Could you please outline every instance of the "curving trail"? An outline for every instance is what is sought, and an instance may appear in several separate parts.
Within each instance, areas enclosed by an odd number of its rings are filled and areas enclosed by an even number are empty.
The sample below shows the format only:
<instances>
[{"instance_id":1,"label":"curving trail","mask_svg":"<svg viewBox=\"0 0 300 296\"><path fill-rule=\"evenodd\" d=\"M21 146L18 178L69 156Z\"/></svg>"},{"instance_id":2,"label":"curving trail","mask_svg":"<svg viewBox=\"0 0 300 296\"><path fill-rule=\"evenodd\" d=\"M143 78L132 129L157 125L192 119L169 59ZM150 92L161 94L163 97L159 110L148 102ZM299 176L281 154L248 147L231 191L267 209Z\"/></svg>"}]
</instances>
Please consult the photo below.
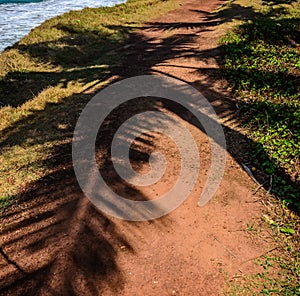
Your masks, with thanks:
<instances>
[{"instance_id":1,"label":"curving trail","mask_svg":"<svg viewBox=\"0 0 300 296\"><path fill-rule=\"evenodd\" d=\"M11 209L1 221L4 226L0 233L0 295L192 295L219 295L226 287L226 277L230 280L259 270L252 260L273 248L266 235L252 236L247 230L247 223L259 222L264 209L252 192L255 185L237 162L243 159L242 147L247 141L234 117L235 107L219 69L222 53L217 41L225 31L225 26L218 26L223 20L216 19L211 12L225 2L217 0L182 0L179 8L158 19L154 19L130 36L129 43L109 54L118 54L118 50L126 50L126 57L116 70L120 78L152 73L169 75L189 83L199 90L213 105L224 126L228 148L225 173L221 185L213 199L204 207L197 206L199 196L209 174L210 158L209 140L202 128L186 110L157 99L144 99L135 104L122 106L111 118L125 118L144 110L158 110L164 112L189 129L198 146L201 170L191 195L178 209L163 218L146 222L126 222L98 213L83 195L77 183L71 168L65 167L64 171L55 173L38 184L24 197L24 203ZM129 198L146 200L159 196L169 190L176 181L180 167L180 159L174 143L167 137L155 133L142 136L135 144L133 168L142 172L148 172L147 155L157 150L165 154L168 165L163 178L153 186L143 187L130 186L118 178L105 159L108 150L106 144L114 129L109 127L97 155L97 160L108 182L118 192L124 194Z\"/></svg>"}]
</instances>

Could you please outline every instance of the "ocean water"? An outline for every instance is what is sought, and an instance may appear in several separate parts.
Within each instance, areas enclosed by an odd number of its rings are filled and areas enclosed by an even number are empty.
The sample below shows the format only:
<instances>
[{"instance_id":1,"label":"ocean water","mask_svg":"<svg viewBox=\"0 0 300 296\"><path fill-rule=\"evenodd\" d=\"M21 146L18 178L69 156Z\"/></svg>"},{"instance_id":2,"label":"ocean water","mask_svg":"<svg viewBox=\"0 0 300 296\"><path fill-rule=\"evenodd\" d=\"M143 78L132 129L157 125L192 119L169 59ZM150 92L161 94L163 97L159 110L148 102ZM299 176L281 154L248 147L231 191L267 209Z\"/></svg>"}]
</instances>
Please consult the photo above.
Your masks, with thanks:
<instances>
[{"instance_id":1,"label":"ocean water","mask_svg":"<svg viewBox=\"0 0 300 296\"><path fill-rule=\"evenodd\" d=\"M71 10L79 10L86 7L112 6L116 4L126 2L122 0L50 0L0 0L0 52L7 47L12 45L30 32L31 29L41 24L43 21Z\"/></svg>"}]
</instances>

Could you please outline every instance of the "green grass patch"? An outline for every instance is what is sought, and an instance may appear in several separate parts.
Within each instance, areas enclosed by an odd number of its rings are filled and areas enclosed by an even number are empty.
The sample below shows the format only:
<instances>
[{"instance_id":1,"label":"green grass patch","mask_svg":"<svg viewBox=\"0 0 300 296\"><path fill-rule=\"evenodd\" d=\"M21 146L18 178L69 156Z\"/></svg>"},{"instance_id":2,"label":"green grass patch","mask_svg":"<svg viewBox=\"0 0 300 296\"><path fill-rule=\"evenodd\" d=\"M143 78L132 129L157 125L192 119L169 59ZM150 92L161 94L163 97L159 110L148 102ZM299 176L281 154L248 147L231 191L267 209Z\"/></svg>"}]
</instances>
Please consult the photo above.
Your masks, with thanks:
<instances>
[{"instance_id":1,"label":"green grass patch","mask_svg":"<svg viewBox=\"0 0 300 296\"><path fill-rule=\"evenodd\" d=\"M295 260L299 260L299 253L289 250L290 260L285 260L280 256L272 257L274 256L265 256L264 258L257 260L257 264L263 267L263 271L254 275L246 276L241 280L236 281L235 285L231 285L230 290L225 294L229 295L242 296L247 295L251 296L268 295L283 295L287 296L294 295L300 295L299 284L300 271L299 264Z\"/></svg>"},{"instance_id":2,"label":"green grass patch","mask_svg":"<svg viewBox=\"0 0 300 296\"><path fill-rule=\"evenodd\" d=\"M292 295L300 295L300 269L299 234L298 230L299 218L295 214L286 208L274 204L269 209L268 214L263 215L262 220L257 226L252 223L248 223L246 230L253 239L257 238L262 234L264 238L267 232L269 238L273 238L273 248L260 257L253 261L259 266L261 271L255 274L244 275L230 279L227 276L227 283L228 289L223 293L228 296L257 295L283 295L287 296ZM268 204L272 205L272 199L270 199Z\"/></svg>"},{"instance_id":3,"label":"green grass patch","mask_svg":"<svg viewBox=\"0 0 300 296\"><path fill-rule=\"evenodd\" d=\"M273 183L272 192L291 205L296 211L300 212L299 193L300 175L300 47L300 18L299 1L291 5L270 5L269 1L267 4L261 3L261 10L257 9L252 11L252 17L227 34L222 40L226 54L224 67L228 80L236 94L240 99L239 103L243 124L248 127L248 135L256 144L252 152L252 162L255 167L259 167L267 174L273 176Z\"/></svg>"}]
</instances>

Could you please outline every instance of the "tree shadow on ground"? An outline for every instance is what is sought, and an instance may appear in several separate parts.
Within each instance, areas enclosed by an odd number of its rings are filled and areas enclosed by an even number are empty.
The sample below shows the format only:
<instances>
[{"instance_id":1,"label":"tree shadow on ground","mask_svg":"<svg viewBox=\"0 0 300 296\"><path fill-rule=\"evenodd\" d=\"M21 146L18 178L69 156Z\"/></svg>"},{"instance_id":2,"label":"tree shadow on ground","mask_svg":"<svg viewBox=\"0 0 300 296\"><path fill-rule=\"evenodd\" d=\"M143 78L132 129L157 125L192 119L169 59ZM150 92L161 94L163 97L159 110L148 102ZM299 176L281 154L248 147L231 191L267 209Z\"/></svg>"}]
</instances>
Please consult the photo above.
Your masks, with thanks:
<instances>
[{"instance_id":1,"label":"tree shadow on ground","mask_svg":"<svg viewBox=\"0 0 300 296\"><path fill-rule=\"evenodd\" d=\"M42 165L48 168L48 174L37 181L29 183L22 193L17 198L17 204L7 210L1 218L2 229L1 234L1 273L0 291L6 295L76 295L97 295L109 290L113 293L119 293L123 286L125 281L122 271L116 263L116 258L120 250L129 254L135 254L134 246L128 243L126 234L122 233L110 217L96 210L82 193L73 170L71 151L71 142L74 128L78 115L67 111L76 105L82 108L92 96L83 94L66 99L63 103L56 105L48 104L43 111L37 112L29 119L18 122L18 130L9 136L20 139L18 146L24 139L19 135L24 135L27 129L34 129L40 125L41 116L48 123L52 118L55 109L56 119L55 125L68 120L69 127L62 132L61 137L65 142L52 149L50 158L45 158ZM110 148L111 138L125 118L131 116L130 112L123 112L129 108L134 109L136 102L113 112L103 124L104 128L110 120L114 118L113 124L98 136L97 145L97 157L100 173L116 193L134 200L147 200L148 198L118 176L111 162ZM131 152L131 161L137 168L143 163L147 163L150 154L153 149L152 138L148 137L148 141L136 139L136 148L132 147ZM42 135L32 139L34 144L41 144L47 135ZM167 227L161 222L158 227ZM131 128L138 129L138 125ZM9 144L5 142L2 147Z\"/></svg>"},{"instance_id":2,"label":"tree shadow on ground","mask_svg":"<svg viewBox=\"0 0 300 296\"><path fill-rule=\"evenodd\" d=\"M216 25L230 22L234 19L245 20L251 20L252 26L247 23L239 28L254 37L269 43L289 47L289 37L299 42L299 18L283 17L288 8L280 6L272 7L266 13L258 12L252 8L230 3L216 13L199 12L200 21L187 23L183 22L172 23L166 22L149 22L145 24L145 30L164 32L176 32L157 42L151 38L145 39L141 42L141 36L137 34L131 34L129 42L135 46L126 55L125 63L119 68L119 73L125 73L124 77L129 76L153 73L170 75L162 70L152 69L156 66L177 67L186 67L182 65L170 65L166 60L177 58L194 58L205 62L211 58L215 59L222 69L223 65L223 58L224 50L222 45L210 50L202 50L196 49L191 46L199 35L211 30ZM283 199L290 195L296 195L299 187L299 176L295 174L287 175L283 167L277 164L275 160L270 158L264 148L247 137L236 131L224 126L227 131L226 135L230 135L227 139L229 152L235 157L238 162L253 166L249 150L257 150L269 167L274 168L273 173L279 176L287 183L286 190L281 187L280 183L272 182L271 176L265 173L263 166L254 173L257 180L268 190L273 189L274 194ZM219 116L223 117L223 112L230 110L231 114L230 118L240 125L245 122L244 110L253 108L253 102L248 102L248 107L244 105L242 110L236 107L236 101L215 92L212 86L218 76L224 78L218 70L206 68L194 70L205 77L205 81L195 81L191 84L199 90L211 102ZM292 95L299 93L299 73L272 72L272 68L264 71L254 69L249 73L240 68L234 77L238 77L237 84L246 74L255 85L256 89L263 89L267 81L280 92L286 89ZM273 106L274 112L268 112L270 124L281 122L286 124L293 121L292 114L285 116L290 113L281 111L287 107L282 103L280 106ZM299 213L299 204L296 196L294 199L287 197L292 209ZM180 107L178 113L175 106L170 109L180 116L184 113ZM179 33L182 28L190 30L191 33ZM270 104L266 101L263 110L270 109ZM213 103L219 100L223 102L217 106ZM279 81L284 81L284 85L277 85ZM261 108L256 106L256 113ZM131 64L130 69L125 66ZM130 63L131 59L137 62ZM234 97L234 92L229 95ZM274 18L280 16L279 20ZM201 130L201 125L197 125ZM225 117L229 116L227 112Z\"/></svg>"},{"instance_id":3,"label":"tree shadow on ground","mask_svg":"<svg viewBox=\"0 0 300 296\"><path fill-rule=\"evenodd\" d=\"M28 55L34 60L44 65L45 70L33 71L11 71L1 78L0 83L1 98L0 102L3 107L9 105L15 107L19 106L32 99L40 93L45 88L58 86L67 88L69 81L87 84L98 79L103 80L111 74L111 66L119 61L119 57L109 55L109 52L117 47L123 46L118 37L111 37L106 33L90 31L85 30L81 31L75 30L71 32L71 28L57 24L59 30L70 33L67 37L65 36L52 41L43 42L27 45L20 45L16 44L14 48L20 54ZM127 34L130 28L122 28ZM58 69L53 71L53 67ZM120 35L126 34L122 32Z\"/></svg>"},{"instance_id":4,"label":"tree shadow on ground","mask_svg":"<svg viewBox=\"0 0 300 296\"><path fill-rule=\"evenodd\" d=\"M51 149L51 157L46 159L42 165L50 172L38 181L28 184L20 196L16 196L17 203L3 214L1 236L1 275L0 292L9 295L50 295L54 294L67 295L96 295L109 288L115 293L120 292L125 281L121 267L117 265L116 259L121 245L129 253L135 254L134 246L128 244L125 234L120 232L111 218L97 211L83 195L77 183L72 166L71 151L72 133L81 110L93 95L83 94L74 95L57 104L49 104L41 111L34 111L32 115L17 122L1 132L1 150L13 145L20 145L30 138L33 144L41 144L49 140L48 130L37 137L27 132L40 127L41 121L56 128L59 123L68 123L67 128L56 133L52 133L59 144ZM210 15L199 11L199 24L147 22L145 30L170 31L186 28L193 31L189 34L174 33L159 40L155 38L147 38L138 32L132 32L127 40L128 46L125 51L122 43L119 48L109 49L112 63L106 68L105 73L98 70L76 70L76 74L72 73L70 80L79 80L85 83L98 79L103 82L108 76L117 76L119 80L132 76L155 73L168 75L168 72L154 70L153 66L186 67L182 65L169 65L166 60L178 57L191 57L203 61L213 58L222 66L223 51L221 46L204 51L189 46L195 41L195 35L208 31L221 22L230 21L230 17L223 18L217 14ZM119 125L130 115L130 107L139 105L135 103L122 108L113 115L114 123L110 124L108 119L103 136L98 138L97 147L100 156L107 155L107 159L100 163L100 169L108 181L113 179L116 192L127 194L147 201L147 196L141 196L140 192L119 178L111 165L110 156L110 140ZM214 89L214 80L224 75L217 69L206 68L200 69L189 69L202 74L204 79L190 83L208 99L220 117L239 124L242 120L234 100ZM33 84L42 79L34 94L46 88L68 80L69 70L75 65L85 68L92 65L95 58L100 52L97 44L93 49L85 50L81 48L84 58L76 57L71 63L69 68L55 57L52 63L61 66L64 70L58 73L25 73ZM256 144L240 132L223 124L228 152L240 163L249 163L249 156L244 153ZM159 110L157 102L172 112L204 131L202 126L186 109L163 99L159 99L147 106L152 110ZM131 150L132 161L136 163L137 167L148 161L150 153L155 149L155 139L151 139L147 142L137 139L145 150ZM8 73L1 82L4 89L11 85L9 81L13 80L14 85L19 86L24 83L24 74ZM231 5L227 10L233 15L243 14L243 17L256 15L252 9ZM22 87L22 97L13 99L13 94L9 99L10 105L17 106L34 97ZM36 47L41 45L26 46L19 49L38 58ZM166 227L164 218L155 222L158 227ZM294 186L298 186L282 171L284 178ZM257 177L263 185L267 176L262 175ZM55 54L50 57L59 56L60 49L56 47ZM94 63L98 65L105 61L106 57ZM135 112L144 110L142 105L140 109L132 109ZM119 30L127 31L127 27L119 27ZM81 34L77 38L84 38Z\"/></svg>"}]
</instances>

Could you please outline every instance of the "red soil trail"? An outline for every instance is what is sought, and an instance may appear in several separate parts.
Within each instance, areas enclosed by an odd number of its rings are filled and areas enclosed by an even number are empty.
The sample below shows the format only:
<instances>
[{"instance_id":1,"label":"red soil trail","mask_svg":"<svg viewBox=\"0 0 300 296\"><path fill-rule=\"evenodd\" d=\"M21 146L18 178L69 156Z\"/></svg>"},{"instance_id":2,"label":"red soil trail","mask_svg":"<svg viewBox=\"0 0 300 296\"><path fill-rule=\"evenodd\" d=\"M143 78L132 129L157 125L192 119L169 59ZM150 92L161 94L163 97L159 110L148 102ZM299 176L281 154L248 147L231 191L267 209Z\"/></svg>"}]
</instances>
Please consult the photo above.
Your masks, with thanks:
<instances>
[{"instance_id":1,"label":"red soil trail","mask_svg":"<svg viewBox=\"0 0 300 296\"><path fill-rule=\"evenodd\" d=\"M190 120L189 115L155 102L156 106L187 126L193 135L200 151L201 171L193 192L181 206L167 216L149 222L132 222L122 221L98 212L82 193L75 179L71 164L57 167L53 174L36 183L24 196L22 202L9 210L1 217L0 246L0 295L189 295L220 295L226 287L226 278L231 279L260 270L251 260L265 253L271 248L266 237L252 235L247 230L247 223L259 222L264 209L251 193L255 185L236 161L242 153L239 148L245 139L233 118L234 106L226 90L226 81L222 78L219 68L222 53L217 41L223 32L217 25L220 20L212 18L212 11L225 2L217 0L182 0L179 8L145 24L143 28L133 34L125 47L126 57L118 69L120 78L149 73L164 74L178 78L191 84L202 92L215 108L223 123L228 143L226 169L221 185L213 199L204 207L197 207L197 202L207 178L210 161L210 153L207 136ZM107 171L107 179L117 190L130 196L140 195L147 199L167 191L176 179L180 164L179 156L170 139L158 136L144 149L165 151L169 166L163 179L150 188L131 188ZM121 110L130 113L144 108L150 103L145 101L133 111L126 108ZM139 170L147 169L147 164L139 163ZM105 153L99 151L99 163Z\"/></svg>"}]
</instances>

